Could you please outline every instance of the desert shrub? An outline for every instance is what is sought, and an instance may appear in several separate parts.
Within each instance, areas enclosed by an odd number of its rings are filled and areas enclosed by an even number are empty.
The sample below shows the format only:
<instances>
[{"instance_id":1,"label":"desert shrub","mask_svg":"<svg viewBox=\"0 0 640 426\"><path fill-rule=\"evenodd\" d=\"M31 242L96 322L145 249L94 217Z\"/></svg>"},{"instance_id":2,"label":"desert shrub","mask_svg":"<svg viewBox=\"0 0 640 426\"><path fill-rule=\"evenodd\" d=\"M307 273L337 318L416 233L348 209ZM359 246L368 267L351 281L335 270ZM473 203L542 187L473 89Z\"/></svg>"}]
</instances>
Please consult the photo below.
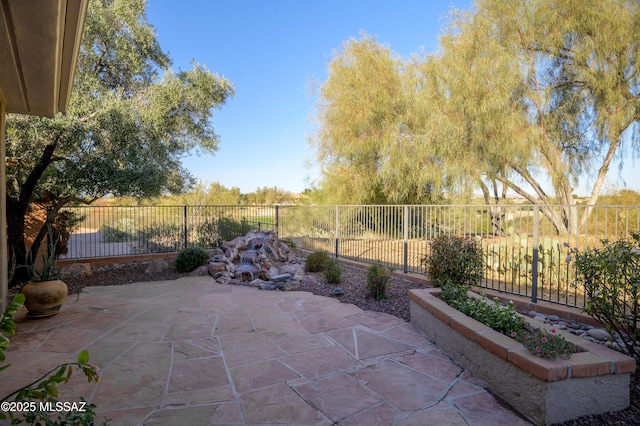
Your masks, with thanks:
<instances>
[{"instance_id":1,"label":"desert shrub","mask_svg":"<svg viewBox=\"0 0 640 426\"><path fill-rule=\"evenodd\" d=\"M205 247L216 247L222 244L223 241L221 239L218 232L218 225L217 220L209 221L211 220L206 220L198 225L196 234L199 245Z\"/></svg>"},{"instance_id":2,"label":"desert shrub","mask_svg":"<svg viewBox=\"0 0 640 426\"><path fill-rule=\"evenodd\" d=\"M286 237L284 240L288 247L292 248L293 249L297 248L297 244L295 240L294 239L290 237Z\"/></svg>"},{"instance_id":3,"label":"desert shrub","mask_svg":"<svg viewBox=\"0 0 640 426\"><path fill-rule=\"evenodd\" d=\"M341 274L343 270L332 258L326 264L324 273L328 283L332 284L336 284L340 283L341 279Z\"/></svg>"},{"instance_id":4,"label":"desert shrub","mask_svg":"<svg viewBox=\"0 0 640 426\"><path fill-rule=\"evenodd\" d=\"M196 227L195 231L198 242L201 246L210 247L220 246L224 241L229 241L238 236L245 235L253 229L245 218L239 221L225 217L210 217Z\"/></svg>"},{"instance_id":5,"label":"desert shrub","mask_svg":"<svg viewBox=\"0 0 640 426\"><path fill-rule=\"evenodd\" d=\"M325 251L315 251L307 256L305 267L305 272L320 272L325 270L328 263L332 260L330 255Z\"/></svg>"},{"instance_id":6,"label":"desert shrub","mask_svg":"<svg viewBox=\"0 0 640 426\"><path fill-rule=\"evenodd\" d=\"M218 219L217 224L217 229L220 241L229 241L238 236L244 235L251 231L251 227L249 223L244 218L240 221L228 218L222 218Z\"/></svg>"},{"instance_id":7,"label":"desert shrub","mask_svg":"<svg viewBox=\"0 0 640 426\"><path fill-rule=\"evenodd\" d=\"M102 239L104 243L125 242L134 240L138 230L137 224L131 219L124 218L116 221L113 226L105 225L102 226Z\"/></svg>"},{"instance_id":8,"label":"desert shrub","mask_svg":"<svg viewBox=\"0 0 640 426\"><path fill-rule=\"evenodd\" d=\"M628 353L640 361L640 232L632 232L629 240L619 240L613 243L604 240L602 249L594 248L581 252L574 247L566 261L570 262L575 256L576 280L576 285L583 285L587 300L584 311L602 324L613 334L617 333L622 339Z\"/></svg>"},{"instance_id":9,"label":"desert shrub","mask_svg":"<svg viewBox=\"0 0 640 426\"><path fill-rule=\"evenodd\" d=\"M79 224L85 219L85 215L79 215L71 211L63 210L58 213L55 218L53 223L53 227L58 238L58 242L56 246L55 252L57 256L68 254L68 245L71 232L77 229Z\"/></svg>"},{"instance_id":10,"label":"desert shrub","mask_svg":"<svg viewBox=\"0 0 640 426\"><path fill-rule=\"evenodd\" d=\"M169 224L155 223L139 231L136 240L136 245L132 249L132 253L159 253L175 251L181 246L184 240L184 231L181 225L173 224Z\"/></svg>"},{"instance_id":11,"label":"desert shrub","mask_svg":"<svg viewBox=\"0 0 640 426\"><path fill-rule=\"evenodd\" d=\"M431 278L433 285L440 287L446 283L451 282L457 285L474 286L480 284L484 274L484 264L482 248L479 242L474 239L470 238L455 236L444 235L435 238L431 242L431 254L422 259L422 263L427 265L427 271Z\"/></svg>"},{"instance_id":12,"label":"desert shrub","mask_svg":"<svg viewBox=\"0 0 640 426\"><path fill-rule=\"evenodd\" d=\"M178 255L176 262L176 268L178 272L190 272L194 270L198 267L207 263L211 256L204 248L197 246L193 246L182 250Z\"/></svg>"},{"instance_id":13,"label":"desert shrub","mask_svg":"<svg viewBox=\"0 0 640 426\"><path fill-rule=\"evenodd\" d=\"M369 267L367 271L367 287L369 296L377 300L381 300L386 298L386 290L390 285L390 281L392 269L386 267L377 261Z\"/></svg>"}]
</instances>

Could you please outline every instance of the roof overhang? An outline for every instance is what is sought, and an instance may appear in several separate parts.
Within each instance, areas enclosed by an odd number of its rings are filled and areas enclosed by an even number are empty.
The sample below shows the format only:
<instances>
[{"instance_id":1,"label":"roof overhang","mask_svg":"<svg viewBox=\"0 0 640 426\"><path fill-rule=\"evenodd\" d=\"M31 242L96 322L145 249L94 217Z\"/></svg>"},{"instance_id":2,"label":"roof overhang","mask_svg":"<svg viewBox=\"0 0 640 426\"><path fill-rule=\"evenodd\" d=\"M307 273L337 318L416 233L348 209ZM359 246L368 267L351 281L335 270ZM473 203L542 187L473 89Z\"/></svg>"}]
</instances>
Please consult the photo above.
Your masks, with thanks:
<instances>
[{"instance_id":1,"label":"roof overhang","mask_svg":"<svg viewBox=\"0 0 640 426\"><path fill-rule=\"evenodd\" d=\"M86 14L89 0L0 0L0 92L6 104L6 112L51 117L57 113L66 111L70 97Z\"/></svg>"}]
</instances>

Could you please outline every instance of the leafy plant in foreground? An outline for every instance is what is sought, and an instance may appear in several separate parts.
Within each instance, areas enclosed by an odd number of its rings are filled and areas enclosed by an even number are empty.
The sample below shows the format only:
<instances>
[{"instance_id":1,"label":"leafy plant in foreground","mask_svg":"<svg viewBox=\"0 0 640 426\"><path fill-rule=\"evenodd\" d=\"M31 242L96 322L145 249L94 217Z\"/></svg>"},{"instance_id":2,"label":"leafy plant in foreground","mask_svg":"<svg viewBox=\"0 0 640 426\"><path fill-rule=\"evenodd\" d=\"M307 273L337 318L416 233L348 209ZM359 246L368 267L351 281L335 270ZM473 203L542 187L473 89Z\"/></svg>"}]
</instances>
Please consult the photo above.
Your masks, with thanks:
<instances>
[{"instance_id":1,"label":"leafy plant in foreground","mask_svg":"<svg viewBox=\"0 0 640 426\"><path fill-rule=\"evenodd\" d=\"M568 262L575 258L576 278L576 284L583 286L587 297L587 301L584 311L601 323L612 333L621 336L628 354L640 361L640 232L632 232L630 240L619 240L612 243L607 240L603 240L603 249L594 248L581 252L576 248L570 250Z\"/></svg>"},{"instance_id":2,"label":"leafy plant in foreground","mask_svg":"<svg viewBox=\"0 0 640 426\"><path fill-rule=\"evenodd\" d=\"M45 403L50 407L55 407L58 402L58 385L69 381L75 368L85 374L89 382L99 382L98 367L90 364L88 351L82 350L79 355L76 362L60 364L29 384L20 388L0 399L0 403L13 402L20 402L24 408L25 405L29 410L17 416L12 412L7 413L12 424L20 424L24 422L34 425L95 425L94 419L96 406L92 404L87 404L82 407L85 411L71 410L52 419L52 413L41 409L41 403ZM0 318L0 363L6 360L5 352L8 348L10 342L7 336L12 336L16 331L15 314L26 298L21 294L17 294L8 305ZM10 368L10 364L0 365L0 371ZM0 412L0 420L7 420L7 416L4 412ZM101 425L107 425L106 421Z\"/></svg>"}]
</instances>

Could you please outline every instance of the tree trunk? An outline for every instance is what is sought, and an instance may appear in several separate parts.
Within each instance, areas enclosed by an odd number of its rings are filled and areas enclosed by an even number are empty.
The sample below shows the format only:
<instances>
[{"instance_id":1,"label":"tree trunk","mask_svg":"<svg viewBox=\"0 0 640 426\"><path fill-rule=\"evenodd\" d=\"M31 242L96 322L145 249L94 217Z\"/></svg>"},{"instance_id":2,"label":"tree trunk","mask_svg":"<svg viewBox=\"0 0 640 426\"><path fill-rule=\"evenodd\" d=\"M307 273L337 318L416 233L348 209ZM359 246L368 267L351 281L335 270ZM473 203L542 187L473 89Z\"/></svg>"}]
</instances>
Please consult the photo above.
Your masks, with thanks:
<instances>
[{"instance_id":1,"label":"tree trunk","mask_svg":"<svg viewBox=\"0 0 640 426\"><path fill-rule=\"evenodd\" d=\"M60 135L56 134L51 137L51 142L45 146L40 156L40 160L36 164L27 177L21 187L18 198L13 198L7 194L6 200L7 208L7 219L8 233L7 231L9 253L10 271L13 270L9 285L11 287L29 281L31 275L28 266L32 266L32 259L27 254L25 237L24 233L25 229L25 216L33 194L39 180L44 172L50 164Z\"/></svg>"},{"instance_id":2,"label":"tree trunk","mask_svg":"<svg viewBox=\"0 0 640 426\"><path fill-rule=\"evenodd\" d=\"M27 282L30 278L29 267L32 261L27 257L26 243L24 233L25 228L24 219L28 204L22 205L22 203L17 202L9 197L7 197L7 235L8 239L9 267L10 278L9 287L12 287L18 284Z\"/></svg>"}]
</instances>

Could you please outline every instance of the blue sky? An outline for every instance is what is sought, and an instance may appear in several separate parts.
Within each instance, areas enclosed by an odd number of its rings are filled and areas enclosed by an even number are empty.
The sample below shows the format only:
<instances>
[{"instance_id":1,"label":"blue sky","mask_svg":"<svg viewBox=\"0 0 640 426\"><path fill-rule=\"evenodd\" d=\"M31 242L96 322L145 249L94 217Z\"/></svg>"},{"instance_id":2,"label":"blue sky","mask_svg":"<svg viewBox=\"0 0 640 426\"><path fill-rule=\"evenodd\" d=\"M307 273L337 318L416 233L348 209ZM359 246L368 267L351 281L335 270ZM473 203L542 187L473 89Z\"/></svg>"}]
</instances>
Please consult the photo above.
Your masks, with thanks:
<instances>
[{"instance_id":1,"label":"blue sky","mask_svg":"<svg viewBox=\"0 0 640 426\"><path fill-rule=\"evenodd\" d=\"M316 100L310 96L309 84L326 80L326 70L334 49L339 49L344 41L365 31L403 57L424 51L435 52L445 16L450 7L468 8L472 1L388 0L274 0L270 1L248 0L209 1L203 0L182 0L177 3L166 0L148 0L147 19L155 27L161 47L172 57L174 69L189 69L193 60L206 65L208 69L228 78L235 85L236 95L213 117L213 124L221 140L216 156L187 157L183 163L198 179L210 182L217 181L227 187L237 186L245 193L267 185L299 193L311 184L307 181L319 178L316 172L308 170L304 162L313 158L313 152L306 141L315 128L310 119Z\"/></svg>"},{"instance_id":2,"label":"blue sky","mask_svg":"<svg viewBox=\"0 0 640 426\"><path fill-rule=\"evenodd\" d=\"M306 139L316 130L311 120L316 100L309 94L312 82L322 83L327 77L327 66L335 49L340 49L343 42L365 31L406 59L415 53L436 51L446 15L451 8L469 9L472 0L437 1L429 0L274 0L182 0L178 3L167 0L148 0L147 19L155 27L161 47L172 57L174 69L189 69L193 60L205 65L211 71L227 77L235 86L236 95L213 116L213 124L220 139L219 151L214 156L206 155L186 157L183 163L197 179L206 182L217 181L227 187L239 187L243 193L255 191L259 187L275 187L299 193L320 176L304 162L313 159L313 152ZM622 175L629 187L638 190L640 186L632 161L628 160ZM609 171L611 185L623 186L615 166Z\"/></svg>"}]
</instances>

